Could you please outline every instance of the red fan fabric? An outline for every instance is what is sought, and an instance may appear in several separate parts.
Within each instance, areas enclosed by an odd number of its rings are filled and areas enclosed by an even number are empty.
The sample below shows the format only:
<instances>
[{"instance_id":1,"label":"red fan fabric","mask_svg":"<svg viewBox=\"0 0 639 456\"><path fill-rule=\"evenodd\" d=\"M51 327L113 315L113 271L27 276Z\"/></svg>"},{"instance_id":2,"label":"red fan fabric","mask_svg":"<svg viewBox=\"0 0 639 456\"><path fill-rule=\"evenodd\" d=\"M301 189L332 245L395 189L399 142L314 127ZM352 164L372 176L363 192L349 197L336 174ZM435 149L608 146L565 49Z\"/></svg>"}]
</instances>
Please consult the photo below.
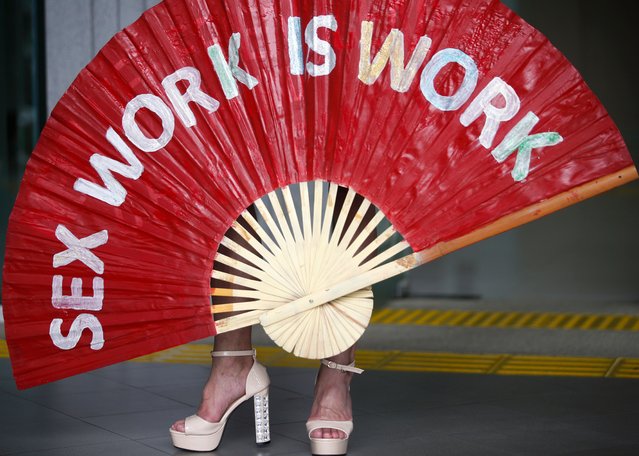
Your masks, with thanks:
<instances>
[{"instance_id":1,"label":"red fan fabric","mask_svg":"<svg viewBox=\"0 0 639 456\"><path fill-rule=\"evenodd\" d=\"M29 387L216 334L210 311L210 272L219 241L241 211L270 190L295 182L323 179L351 187L379 207L416 251L459 236L522 208L633 164L616 126L569 62L537 31L496 0L276 1L165 0L115 36L78 76L52 112L26 170L7 233L3 296L7 340L18 387ZM512 175L519 159L519 175Z\"/></svg>"}]
</instances>

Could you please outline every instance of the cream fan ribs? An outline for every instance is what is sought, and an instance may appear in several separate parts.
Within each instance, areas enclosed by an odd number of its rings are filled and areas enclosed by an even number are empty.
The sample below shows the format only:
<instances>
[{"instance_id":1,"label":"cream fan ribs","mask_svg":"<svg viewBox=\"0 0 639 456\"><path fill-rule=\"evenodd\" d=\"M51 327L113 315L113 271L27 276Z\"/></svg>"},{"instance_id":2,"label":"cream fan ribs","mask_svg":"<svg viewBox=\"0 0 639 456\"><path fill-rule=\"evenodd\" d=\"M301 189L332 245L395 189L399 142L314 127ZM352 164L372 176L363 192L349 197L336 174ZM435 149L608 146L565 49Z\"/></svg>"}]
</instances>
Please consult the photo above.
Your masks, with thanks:
<instances>
[{"instance_id":1,"label":"cream fan ribs","mask_svg":"<svg viewBox=\"0 0 639 456\"><path fill-rule=\"evenodd\" d=\"M321 358L342 352L356 341L367 327L373 308L373 295L369 284L345 294L315 302L312 296L330 289L340 282L378 267L410 247L406 241L391 242L396 232L392 226L383 228L385 217L380 210L371 218L365 216L371 207L370 201L356 197L356 193L349 189L341 206L337 205L338 185L315 181L288 186L270 193L254 203L258 218L254 217L247 209L231 227L237 236L226 236L221 244L234 253L233 257L220 253L215 257L216 264L225 264L225 271L236 270L243 274L214 270L211 277L230 285L226 288L212 288L213 300L233 298L234 303L213 305L212 312L248 311L241 315L217 321L218 329L231 330L239 325L256 324L267 311L296 302L305 303L287 318L264 327L271 338L289 352L307 358Z\"/></svg>"}]
</instances>

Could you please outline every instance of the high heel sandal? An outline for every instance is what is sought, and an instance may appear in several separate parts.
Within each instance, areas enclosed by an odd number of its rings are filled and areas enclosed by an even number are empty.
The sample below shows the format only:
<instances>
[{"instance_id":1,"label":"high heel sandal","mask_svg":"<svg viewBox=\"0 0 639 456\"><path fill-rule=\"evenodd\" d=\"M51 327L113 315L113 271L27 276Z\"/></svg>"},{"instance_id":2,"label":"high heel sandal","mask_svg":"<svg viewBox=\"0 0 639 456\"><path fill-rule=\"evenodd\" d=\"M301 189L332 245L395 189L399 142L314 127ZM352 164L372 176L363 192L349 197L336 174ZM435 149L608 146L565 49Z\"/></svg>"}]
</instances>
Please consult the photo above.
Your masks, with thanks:
<instances>
[{"instance_id":1,"label":"high heel sandal","mask_svg":"<svg viewBox=\"0 0 639 456\"><path fill-rule=\"evenodd\" d=\"M353 430L353 424L352 420L344 421L316 420L309 420L306 424L312 454L317 456L336 455L345 455L347 452L349 437ZM311 437L311 433L316 430L321 428L336 429L341 431L347 436L343 439L331 439L315 438ZM359 374L365 371L355 367L353 362L348 365L339 364L329 360L323 359L321 363L331 369L335 369L344 373L349 372Z\"/></svg>"},{"instance_id":2,"label":"high heel sandal","mask_svg":"<svg viewBox=\"0 0 639 456\"><path fill-rule=\"evenodd\" d=\"M195 414L185 419L185 431L181 432L170 429L173 445L179 448L195 451L213 451L219 445L228 417L239 405L252 397L254 398L254 404L256 439L257 445L263 445L270 442L269 414L269 390L270 380L264 366L257 362L254 349L242 351L216 351L211 352L212 357L247 356L252 356L254 361L246 380L245 394L230 405L218 423L207 421Z\"/></svg>"}]
</instances>

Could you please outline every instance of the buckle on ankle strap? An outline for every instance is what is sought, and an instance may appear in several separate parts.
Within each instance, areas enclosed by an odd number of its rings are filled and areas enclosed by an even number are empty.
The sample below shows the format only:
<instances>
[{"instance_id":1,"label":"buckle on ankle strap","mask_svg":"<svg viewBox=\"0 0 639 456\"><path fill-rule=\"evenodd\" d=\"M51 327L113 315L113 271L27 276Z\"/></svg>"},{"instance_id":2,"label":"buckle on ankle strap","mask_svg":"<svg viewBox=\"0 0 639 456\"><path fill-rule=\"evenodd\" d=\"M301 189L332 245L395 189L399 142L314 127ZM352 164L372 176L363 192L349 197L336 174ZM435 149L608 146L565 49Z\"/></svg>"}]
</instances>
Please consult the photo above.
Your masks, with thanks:
<instances>
[{"instance_id":1,"label":"buckle on ankle strap","mask_svg":"<svg viewBox=\"0 0 639 456\"><path fill-rule=\"evenodd\" d=\"M359 368L354 367L355 362L350 363L349 365L345 365L339 364L333 361L322 359L321 362L324 365L332 369L335 369L341 372L349 372L357 374L360 374L364 372L364 370Z\"/></svg>"}]
</instances>

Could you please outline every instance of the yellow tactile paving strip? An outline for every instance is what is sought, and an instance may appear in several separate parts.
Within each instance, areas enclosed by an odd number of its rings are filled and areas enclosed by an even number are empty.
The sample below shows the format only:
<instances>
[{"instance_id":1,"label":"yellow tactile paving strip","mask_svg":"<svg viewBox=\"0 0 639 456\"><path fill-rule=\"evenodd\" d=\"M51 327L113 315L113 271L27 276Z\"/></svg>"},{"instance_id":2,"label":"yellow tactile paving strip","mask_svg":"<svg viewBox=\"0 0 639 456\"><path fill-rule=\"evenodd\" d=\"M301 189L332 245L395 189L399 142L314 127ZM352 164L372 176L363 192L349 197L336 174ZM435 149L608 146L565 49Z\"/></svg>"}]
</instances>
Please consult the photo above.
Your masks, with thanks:
<instances>
[{"instance_id":1,"label":"yellow tactile paving strip","mask_svg":"<svg viewBox=\"0 0 639 456\"><path fill-rule=\"evenodd\" d=\"M8 358L9 356L7 345L5 340L0 339L0 358Z\"/></svg>"},{"instance_id":2,"label":"yellow tactile paving strip","mask_svg":"<svg viewBox=\"0 0 639 456\"><path fill-rule=\"evenodd\" d=\"M479 374L565 376L595 377L639 378L639 359L629 358L609 358L491 354L467 354L390 351L358 350L356 357L357 366L369 370L424 372L472 373ZM210 364L210 346L206 345L190 344L139 358L133 361L199 364ZM276 347L257 347L258 357L265 365L275 367L304 367L315 368L319 365L318 361L298 358Z\"/></svg>"},{"instance_id":3,"label":"yellow tactile paving strip","mask_svg":"<svg viewBox=\"0 0 639 456\"><path fill-rule=\"evenodd\" d=\"M437 372L512 375L566 376L587 377L639 378L639 358L617 358L546 356L499 354L465 354L430 352L406 352L394 350L360 350L355 354L358 367L368 370L419 372ZM190 344L137 358L131 361L140 362L189 364L198 364L205 365L210 363L210 346L202 344ZM301 367L316 368L320 361L298 358L277 347L257 347L258 357L265 365L275 367ZM0 358L9 358L7 347L5 340L0 340Z\"/></svg>"},{"instance_id":4,"label":"yellow tactile paving strip","mask_svg":"<svg viewBox=\"0 0 639 456\"><path fill-rule=\"evenodd\" d=\"M443 326L508 328L567 329L592 330L639 331L639 315L590 314L570 313L535 312L478 311L466 310L444 310L436 309L426 310L392 309L386 308L374 312L371 318L371 324L377 324Z\"/></svg>"}]
</instances>

